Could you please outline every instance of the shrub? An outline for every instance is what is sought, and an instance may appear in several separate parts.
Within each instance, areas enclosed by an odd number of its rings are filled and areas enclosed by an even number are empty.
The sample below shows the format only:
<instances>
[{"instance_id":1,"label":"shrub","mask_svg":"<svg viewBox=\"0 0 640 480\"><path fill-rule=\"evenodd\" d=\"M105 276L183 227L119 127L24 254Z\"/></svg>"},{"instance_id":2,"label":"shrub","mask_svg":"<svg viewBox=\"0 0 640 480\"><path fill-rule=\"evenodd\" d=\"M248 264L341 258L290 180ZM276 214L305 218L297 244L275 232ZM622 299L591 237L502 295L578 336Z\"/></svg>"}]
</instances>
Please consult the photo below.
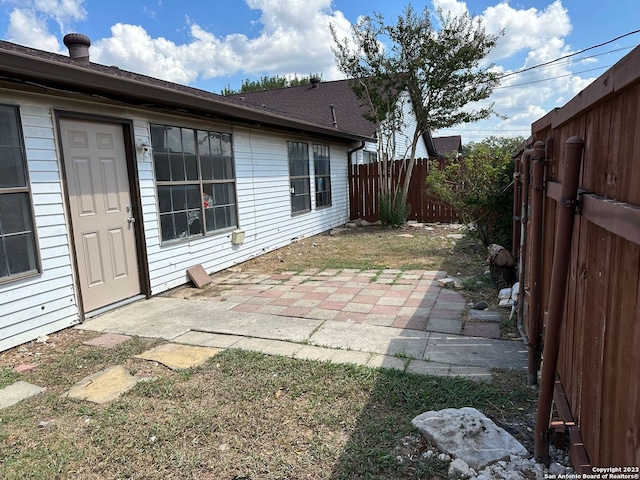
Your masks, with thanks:
<instances>
[{"instance_id":1,"label":"shrub","mask_svg":"<svg viewBox=\"0 0 640 480\"><path fill-rule=\"evenodd\" d=\"M406 201L406 197L400 188L395 188L390 192L379 195L379 207L380 219L383 226L399 227L404 225L408 216L410 208Z\"/></svg>"},{"instance_id":2,"label":"shrub","mask_svg":"<svg viewBox=\"0 0 640 480\"><path fill-rule=\"evenodd\" d=\"M511 156L522 142L523 138L505 139L492 137L479 144L471 144L466 148L464 157L457 159L448 159L442 164L435 160L431 162L429 175L426 181L428 190L442 201L452 206L457 212L463 222L475 224L479 238L487 246L493 243L508 247L511 245L513 191L512 187L513 163Z\"/></svg>"}]
</instances>

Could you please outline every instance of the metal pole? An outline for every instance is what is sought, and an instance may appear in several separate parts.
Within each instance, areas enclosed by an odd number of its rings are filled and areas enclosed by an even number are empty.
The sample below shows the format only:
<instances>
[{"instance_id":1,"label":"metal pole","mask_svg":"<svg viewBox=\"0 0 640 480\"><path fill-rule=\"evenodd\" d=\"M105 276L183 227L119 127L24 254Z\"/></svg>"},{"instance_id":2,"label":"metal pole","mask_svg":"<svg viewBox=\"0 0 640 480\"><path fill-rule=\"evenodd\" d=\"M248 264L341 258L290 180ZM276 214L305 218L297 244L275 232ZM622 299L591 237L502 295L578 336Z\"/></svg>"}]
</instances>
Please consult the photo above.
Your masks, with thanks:
<instances>
[{"instance_id":1,"label":"metal pole","mask_svg":"<svg viewBox=\"0 0 640 480\"><path fill-rule=\"evenodd\" d=\"M525 278L527 259L527 230L529 203L530 165L530 158L534 153L534 149L528 149L523 152L522 157L521 173L522 193L521 192L522 202L521 217L520 221L521 225L519 267L519 283L517 321L517 326L525 345L529 345L528 335L524 326L524 308L525 286Z\"/></svg>"},{"instance_id":2,"label":"metal pole","mask_svg":"<svg viewBox=\"0 0 640 480\"><path fill-rule=\"evenodd\" d=\"M514 197L513 210L512 237L512 247L511 252L515 259L519 259L519 254L518 250L520 243L520 224L521 216L520 218L521 206L521 184L520 167L521 161L519 156L514 159L514 181L513 199Z\"/></svg>"},{"instance_id":3,"label":"metal pole","mask_svg":"<svg viewBox=\"0 0 640 480\"><path fill-rule=\"evenodd\" d=\"M531 386L537 384L537 377L540 359L540 331L541 311L540 307L541 291L541 273L543 213L543 175L545 155L545 144L541 141L534 143L532 174L531 210L530 248L530 297L531 301L529 313L528 332L529 343L528 348L529 357L528 362L528 381Z\"/></svg>"},{"instance_id":4,"label":"metal pole","mask_svg":"<svg viewBox=\"0 0 640 480\"><path fill-rule=\"evenodd\" d=\"M584 142L581 138L573 136L567 140L565 147L564 171L560 201L558 207L558 215L555 239L547 323L544 340L543 360L536 420L535 457L537 462L549 464L549 438L548 434L559 349L559 340L563 317L567 284L568 270L570 259L573 228L576 206L576 201L582 152Z\"/></svg>"}]
</instances>

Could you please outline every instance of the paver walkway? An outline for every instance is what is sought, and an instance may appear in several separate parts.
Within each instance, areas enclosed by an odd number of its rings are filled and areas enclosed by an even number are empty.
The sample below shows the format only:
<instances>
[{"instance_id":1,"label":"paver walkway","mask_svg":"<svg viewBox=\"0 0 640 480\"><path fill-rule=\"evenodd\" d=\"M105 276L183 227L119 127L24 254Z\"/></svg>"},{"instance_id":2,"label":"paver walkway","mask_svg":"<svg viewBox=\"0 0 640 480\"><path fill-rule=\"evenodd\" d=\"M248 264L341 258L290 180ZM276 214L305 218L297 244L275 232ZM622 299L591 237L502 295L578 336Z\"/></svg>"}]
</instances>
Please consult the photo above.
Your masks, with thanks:
<instances>
[{"instance_id":1,"label":"paver walkway","mask_svg":"<svg viewBox=\"0 0 640 480\"><path fill-rule=\"evenodd\" d=\"M254 272L226 273L215 275L210 288L222 287L227 289L219 296L207 298L212 301L224 301L234 305L229 311L343 322L455 334L460 334L462 327L461 316L465 306L465 299L457 292L442 288L437 280L445 277L445 272L416 270L412 271L382 270L329 269L320 271L315 269L302 272L286 272L276 275L268 275Z\"/></svg>"},{"instance_id":2,"label":"paver walkway","mask_svg":"<svg viewBox=\"0 0 640 480\"><path fill-rule=\"evenodd\" d=\"M269 275L252 272L223 272L212 277L213 282L188 300L157 297L129 305L91 319L75 328L107 333L87 344L108 348L134 335L163 338L172 342L160 348L169 352L165 364L185 368L222 349L231 348L259 351L268 354L398 369L413 373L458 376L479 380L491 380L490 368L522 368L526 363L526 352L521 343L496 339L497 324L477 322L463 326L462 317L466 302L460 293L441 287L438 281L446 273L435 271L404 271L390 270L312 270ZM113 372L109 369L82 380L69 395L99 401L112 399L140 380L124 372L115 379ZM38 387L18 389L13 385L0 390L0 409L39 392ZM204 346L207 354L195 353L184 345ZM161 353L154 350L138 356L142 358L154 358ZM95 392L89 390L97 378L103 386ZM475 325L475 330L486 334L464 336L470 332L469 325Z\"/></svg>"}]
</instances>

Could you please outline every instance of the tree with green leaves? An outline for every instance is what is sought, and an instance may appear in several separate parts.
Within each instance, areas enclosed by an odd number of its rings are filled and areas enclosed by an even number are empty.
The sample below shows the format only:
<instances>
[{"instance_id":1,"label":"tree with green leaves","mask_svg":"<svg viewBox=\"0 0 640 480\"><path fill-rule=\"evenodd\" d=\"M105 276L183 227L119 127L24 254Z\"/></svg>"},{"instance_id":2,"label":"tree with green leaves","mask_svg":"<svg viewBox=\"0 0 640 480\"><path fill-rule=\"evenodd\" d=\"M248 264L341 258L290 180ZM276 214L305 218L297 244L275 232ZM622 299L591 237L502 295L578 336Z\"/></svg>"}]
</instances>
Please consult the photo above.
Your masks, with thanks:
<instances>
[{"instance_id":1,"label":"tree with green leaves","mask_svg":"<svg viewBox=\"0 0 640 480\"><path fill-rule=\"evenodd\" d=\"M228 84L221 92L222 95L234 95L248 92L266 90L279 88L292 87L303 85L310 84L312 78L322 79L320 74L311 74L307 76L298 77L297 75L290 77L278 75L272 76L264 76L257 80L252 80L248 78L242 81L241 89L237 90L233 89Z\"/></svg>"},{"instance_id":2,"label":"tree with green leaves","mask_svg":"<svg viewBox=\"0 0 640 480\"><path fill-rule=\"evenodd\" d=\"M431 161L429 174L426 180L428 191L455 209L462 221L466 223L474 223L479 237L486 247L493 243L509 247L511 243L512 225L513 191L512 185L514 168L512 156L519 150L525 139L521 137L489 137L481 142L468 144L463 147L463 156L457 159L448 159L443 162L436 160Z\"/></svg>"},{"instance_id":3,"label":"tree with green leaves","mask_svg":"<svg viewBox=\"0 0 640 480\"><path fill-rule=\"evenodd\" d=\"M427 8L418 14L409 3L395 24L386 24L383 16L377 13L360 19L352 28L352 35L348 38L338 38L335 27L331 27L334 44L333 50L338 67L348 78L353 79L353 89L369 108L368 119L378 124L379 156L381 160L381 195L387 195L402 202L406 198L420 138L427 132L486 119L495 113L491 107L468 109L469 104L488 98L500 81L490 65L483 65L484 60L496 44L498 36L486 33L479 17L473 17L466 13L460 16L445 15L439 8L434 16ZM406 124L402 112L403 104L409 104L417 120L410 149L404 156L409 158L403 186L392 187L386 173L386 159L391 159L394 152L390 152L390 138Z\"/></svg>"}]
</instances>

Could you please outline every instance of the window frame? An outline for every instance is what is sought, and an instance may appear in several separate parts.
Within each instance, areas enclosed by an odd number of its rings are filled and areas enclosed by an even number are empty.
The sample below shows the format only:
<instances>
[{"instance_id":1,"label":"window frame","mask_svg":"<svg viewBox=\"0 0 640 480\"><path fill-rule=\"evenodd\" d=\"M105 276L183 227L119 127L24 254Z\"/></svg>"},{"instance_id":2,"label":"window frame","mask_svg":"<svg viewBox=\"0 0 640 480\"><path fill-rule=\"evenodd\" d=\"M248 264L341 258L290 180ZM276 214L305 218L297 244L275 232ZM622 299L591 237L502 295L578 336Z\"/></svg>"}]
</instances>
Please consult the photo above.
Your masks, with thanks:
<instances>
[{"instance_id":1,"label":"window frame","mask_svg":"<svg viewBox=\"0 0 640 480\"><path fill-rule=\"evenodd\" d=\"M312 211L310 182L311 176L310 166L309 145L307 142L297 141L287 141L287 151L289 174L290 198L292 216L301 215ZM296 196L294 182L302 181L306 181L307 192ZM296 145L303 146L305 154L302 158L292 158L291 154ZM296 206L294 202L294 197L303 197L303 196L308 198L308 200L305 204L305 208L295 210ZM306 166L305 175L293 175L295 168L293 162L301 162L301 165Z\"/></svg>"},{"instance_id":2,"label":"window frame","mask_svg":"<svg viewBox=\"0 0 640 480\"><path fill-rule=\"evenodd\" d=\"M331 173L331 165L330 146L325 144L313 144L314 170L314 183L315 191L316 209L322 209L332 207L332 196ZM327 172L320 175L318 175L318 167L319 163L326 163ZM325 179L329 189L320 190L318 184L318 179ZM323 195L321 194L326 193L328 197L328 203L319 203L319 195ZM321 155L317 152L321 149L326 151L326 155Z\"/></svg>"},{"instance_id":3,"label":"window frame","mask_svg":"<svg viewBox=\"0 0 640 480\"><path fill-rule=\"evenodd\" d=\"M174 244L191 241L226 233L239 228L239 217L237 195L236 163L233 146L233 137L232 133L219 130L155 123L150 123L150 138L153 146L152 132L154 128L165 129L164 136L169 129L176 129L180 131L180 151L171 151L167 137L161 141L165 144L166 150L158 152L152 147L153 168L157 208L159 234L161 245ZM163 238L162 217L178 213L187 213L187 230L190 234L183 237ZM202 163L206 157L220 159L224 178L214 178L213 167L211 169L211 178L203 178L203 170ZM229 210L230 225L219 228L207 229L207 220L210 210L215 225L216 209L224 209L225 219ZM185 208L175 210L173 204L173 187L185 186ZM215 185L222 185L227 192L222 196L227 199L227 203L215 204L211 206L206 205L207 200L205 194L210 198L214 197L216 189ZM161 161L155 155L165 155L168 162L169 180L158 180L157 162ZM172 180L172 156L182 156L182 163L184 179L178 180ZM167 187L168 195L172 205L168 211L162 212L161 187ZM189 229L192 222L189 221L190 213L198 211L198 216L194 218L200 220L200 231L191 234ZM189 202L195 198L190 199L187 187L196 185L198 189L198 207L190 207ZM195 164L195 172L196 178L189 178L187 162L184 157L193 156ZM193 153L185 151L185 143L184 134L185 130L193 136ZM211 153L209 138L218 137L220 144L220 153L216 154ZM201 133L208 142L206 151L198 145ZM229 146L226 153L222 144L223 138L227 138ZM176 234L175 216L173 229ZM210 190L212 195L207 194L204 190Z\"/></svg>"},{"instance_id":4,"label":"window frame","mask_svg":"<svg viewBox=\"0 0 640 480\"><path fill-rule=\"evenodd\" d=\"M31 247L34 260L35 268L9 275L0 277L0 285L9 283L23 279L40 275L42 272L42 265L36 225L33 197L29 172L23 128L22 127L21 114L19 106L10 104L0 103L0 107L5 107L13 109L15 117L16 134L19 144L11 146L0 145L0 152L6 148L19 148L21 155L25 186L15 187L0 187L0 196L11 194L26 194L27 200L26 211L22 213L26 214L31 223L31 230L20 233L30 233L32 243ZM13 231L13 234L6 235L0 232L0 243L4 244L4 239L17 233Z\"/></svg>"}]
</instances>

